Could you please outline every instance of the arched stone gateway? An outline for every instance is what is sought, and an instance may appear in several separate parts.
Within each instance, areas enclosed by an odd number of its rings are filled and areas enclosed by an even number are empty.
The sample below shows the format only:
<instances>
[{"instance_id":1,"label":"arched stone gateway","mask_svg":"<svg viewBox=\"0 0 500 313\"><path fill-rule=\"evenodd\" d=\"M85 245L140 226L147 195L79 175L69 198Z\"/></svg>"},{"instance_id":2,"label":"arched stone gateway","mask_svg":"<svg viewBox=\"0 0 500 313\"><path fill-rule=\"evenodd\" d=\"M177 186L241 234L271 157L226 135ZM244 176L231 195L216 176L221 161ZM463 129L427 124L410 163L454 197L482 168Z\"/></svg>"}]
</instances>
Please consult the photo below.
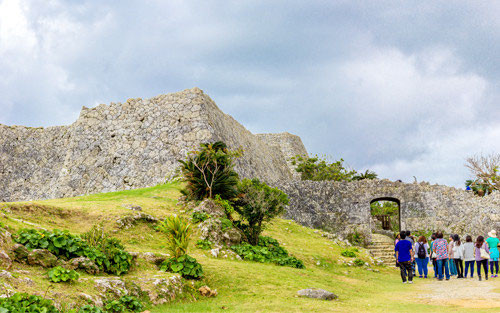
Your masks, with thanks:
<instances>
[{"instance_id":1,"label":"arched stone gateway","mask_svg":"<svg viewBox=\"0 0 500 313\"><path fill-rule=\"evenodd\" d=\"M393 202L397 204L398 208L397 220L392 220L390 224L395 223L399 226L401 225L401 202L399 199L387 197L383 197L381 198L376 198L370 201L370 207L374 202L383 201L388 201Z\"/></svg>"},{"instance_id":2,"label":"arched stone gateway","mask_svg":"<svg viewBox=\"0 0 500 313\"><path fill-rule=\"evenodd\" d=\"M500 193L496 192L486 197L478 197L469 192L451 187L430 184L423 182L410 184L385 180L364 180L353 182L335 182L293 181L281 182L278 186L290 196L290 204L285 215L303 225L346 235L351 232L358 231L369 235L373 227L370 212L370 203L379 200L389 200L397 202L400 207L400 222L401 228L413 231L422 230L441 230L447 233L453 232L463 235L467 234L474 235L484 234L491 229L496 229L500 232Z\"/></svg>"}]
</instances>

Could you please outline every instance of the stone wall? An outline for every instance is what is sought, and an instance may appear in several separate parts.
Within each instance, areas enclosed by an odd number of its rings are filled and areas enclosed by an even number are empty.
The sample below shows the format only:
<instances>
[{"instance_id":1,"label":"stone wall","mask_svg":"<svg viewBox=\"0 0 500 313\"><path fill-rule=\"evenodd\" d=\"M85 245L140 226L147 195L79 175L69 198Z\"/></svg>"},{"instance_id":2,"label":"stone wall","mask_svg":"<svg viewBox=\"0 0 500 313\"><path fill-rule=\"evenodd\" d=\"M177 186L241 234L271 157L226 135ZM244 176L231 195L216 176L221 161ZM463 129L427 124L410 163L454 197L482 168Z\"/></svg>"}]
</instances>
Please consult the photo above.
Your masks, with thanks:
<instances>
[{"instance_id":1,"label":"stone wall","mask_svg":"<svg viewBox=\"0 0 500 313\"><path fill-rule=\"evenodd\" d=\"M377 200L392 200L400 203L401 228L414 231L419 230L440 230L446 233L457 233L461 235L484 235L493 228L500 232L500 193L497 192L485 197L479 197L469 192L451 187L436 185L431 185L427 183L413 184L383 180L364 180L356 182L329 182L295 181L280 182L276 184L290 196L290 204L285 215L306 226L320 228L345 235L355 230L362 232L369 233L373 226L370 214L370 202Z\"/></svg>"},{"instance_id":2,"label":"stone wall","mask_svg":"<svg viewBox=\"0 0 500 313\"><path fill-rule=\"evenodd\" d=\"M259 138L275 149L280 150L286 160L288 167L291 172L294 179L300 179L301 174L295 171L296 166L292 164L291 158L297 155L307 156L308 154L306 149L303 144L301 139L297 136L286 132L282 133L274 134L257 134L258 139Z\"/></svg>"},{"instance_id":3,"label":"stone wall","mask_svg":"<svg viewBox=\"0 0 500 313\"><path fill-rule=\"evenodd\" d=\"M165 181L173 175L178 165L177 160L185 157L188 151L198 148L200 143L223 139L232 148L244 148L244 156L237 161L236 169L242 177L258 177L269 182L290 179L292 175L282 151L251 133L231 117L223 113L210 98L197 88L187 90L148 99L130 99L123 103L102 104L94 108L83 108L77 121L69 126L38 128L0 125L0 201L15 201L64 197L152 186Z\"/></svg>"}]
</instances>

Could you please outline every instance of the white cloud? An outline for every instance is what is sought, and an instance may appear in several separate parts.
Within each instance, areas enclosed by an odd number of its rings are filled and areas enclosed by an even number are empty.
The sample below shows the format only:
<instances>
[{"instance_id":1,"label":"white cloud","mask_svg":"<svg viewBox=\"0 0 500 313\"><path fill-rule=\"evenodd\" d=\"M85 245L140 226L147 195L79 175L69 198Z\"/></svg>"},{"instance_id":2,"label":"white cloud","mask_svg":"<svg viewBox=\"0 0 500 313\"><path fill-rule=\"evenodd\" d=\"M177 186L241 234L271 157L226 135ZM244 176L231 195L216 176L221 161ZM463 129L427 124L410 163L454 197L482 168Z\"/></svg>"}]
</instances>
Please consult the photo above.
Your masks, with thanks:
<instances>
[{"instance_id":1,"label":"white cloud","mask_svg":"<svg viewBox=\"0 0 500 313\"><path fill-rule=\"evenodd\" d=\"M498 131L500 72L497 61L500 50L498 25L493 4L450 3L443 1L414 5L403 1L325 2L277 1L231 2L217 1L146 1L125 0L120 2L47 0L43 1L0 0L0 123L34 126L68 124L75 120L82 105L124 100L131 97L146 97L197 86L206 91L225 112L229 113L254 132L287 131L300 135L310 152L342 157L355 168L375 168L383 176L408 180L414 175L423 180L460 185L465 177L463 158L484 149L498 149Z\"/></svg>"}]
</instances>

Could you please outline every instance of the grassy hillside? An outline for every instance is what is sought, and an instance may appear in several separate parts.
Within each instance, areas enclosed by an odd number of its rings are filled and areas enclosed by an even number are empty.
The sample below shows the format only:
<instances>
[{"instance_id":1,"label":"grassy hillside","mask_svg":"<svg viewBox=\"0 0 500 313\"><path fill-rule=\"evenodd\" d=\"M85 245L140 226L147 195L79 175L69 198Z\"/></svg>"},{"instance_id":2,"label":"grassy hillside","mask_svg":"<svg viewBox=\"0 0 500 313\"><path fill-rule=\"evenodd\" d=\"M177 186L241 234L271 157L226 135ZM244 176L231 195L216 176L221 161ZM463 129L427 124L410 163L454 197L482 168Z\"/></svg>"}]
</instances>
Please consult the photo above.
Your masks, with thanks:
<instances>
[{"instance_id":1,"label":"grassy hillside","mask_svg":"<svg viewBox=\"0 0 500 313\"><path fill-rule=\"evenodd\" d=\"M461 312L460 308L449 306L436 306L422 303L416 297L420 282L413 285L402 285L398 273L394 268L371 266L380 272L369 271L364 267L349 267L341 261L347 259L339 255L344 248L321 236L321 232L300 226L290 220L276 219L264 233L278 240L291 254L304 261L306 270L244 261L234 261L210 257L207 251L195 248L193 241L189 254L193 256L203 265L205 274L204 283L218 290L219 295L215 298L196 298L187 295L170 303L152 308L152 312L313 312L419 312L423 310L434 312ZM80 234L90 229L95 224L102 222L107 232L122 240L128 251L141 252L166 252L164 235L145 223L140 223L128 229L118 229L116 221L122 216L136 213L124 207L129 204L141 206L144 213L160 218L173 214L186 214L185 209L176 205L180 187L177 182L156 187L62 199L2 204L3 217L1 221L13 231L23 228L41 227L48 229L66 229L75 234ZM91 275L83 274L80 281L71 285L51 284L45 277L46 270L15 263L13 270L30 270L29 277L35 281L35 286L13 286L19 290L43 294L48 287L52 286L48 294L71 299L71 295L83 292L91 294L95 292ZM339 295L338 301L323 301L296 297L297 290L311 287L322 288ZM124 277L132 280L138 277L169 276L173 274L159 272L154 266L141 263ZM367 253L360 251L361 257L368 261ZM192 241L197 239L196 233Z\"/></svg>"}]
</instances>

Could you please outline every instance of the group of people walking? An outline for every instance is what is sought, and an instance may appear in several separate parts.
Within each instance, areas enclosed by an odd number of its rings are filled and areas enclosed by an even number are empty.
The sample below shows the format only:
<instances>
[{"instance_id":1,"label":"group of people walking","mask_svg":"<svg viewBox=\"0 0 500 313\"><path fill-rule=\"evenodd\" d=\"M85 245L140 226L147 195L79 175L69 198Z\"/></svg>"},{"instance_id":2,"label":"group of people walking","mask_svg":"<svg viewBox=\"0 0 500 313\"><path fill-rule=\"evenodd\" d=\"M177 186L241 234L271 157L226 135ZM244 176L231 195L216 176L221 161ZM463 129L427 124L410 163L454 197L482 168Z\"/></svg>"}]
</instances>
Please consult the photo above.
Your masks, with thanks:
<instances>
[{"instance_id":1,"label":"group of people walking","mask_svg":"<svg viewBox=\"0 0 500 313\"><path fill-rule=\"evenodd\" d=\"M428 263L432 262L434 273L434 277L440 280L444 279L449 280L451 276L455 276L460 279L465 278L470 274L470 278L473 278L475 265L477 269L478 280L482 280L482 268L486 281L488 278L488 263L492 277L498 277L499 265L499 248L500 241L497 237L495 229L488 233L488 238L486 239L482 236L478 236L474 243L471 236L466 236L464 243L457 234L451 234L448 242L444 237L442 232L433 233L429 240L424 236L420 236L417 241L409 231L401 231L397 236L395 243L395 250L396 264L400 269L403 283L413 283L413 279L418 269L418 277L423 278L428 278Z\"/></svg>"}]
</instances>

